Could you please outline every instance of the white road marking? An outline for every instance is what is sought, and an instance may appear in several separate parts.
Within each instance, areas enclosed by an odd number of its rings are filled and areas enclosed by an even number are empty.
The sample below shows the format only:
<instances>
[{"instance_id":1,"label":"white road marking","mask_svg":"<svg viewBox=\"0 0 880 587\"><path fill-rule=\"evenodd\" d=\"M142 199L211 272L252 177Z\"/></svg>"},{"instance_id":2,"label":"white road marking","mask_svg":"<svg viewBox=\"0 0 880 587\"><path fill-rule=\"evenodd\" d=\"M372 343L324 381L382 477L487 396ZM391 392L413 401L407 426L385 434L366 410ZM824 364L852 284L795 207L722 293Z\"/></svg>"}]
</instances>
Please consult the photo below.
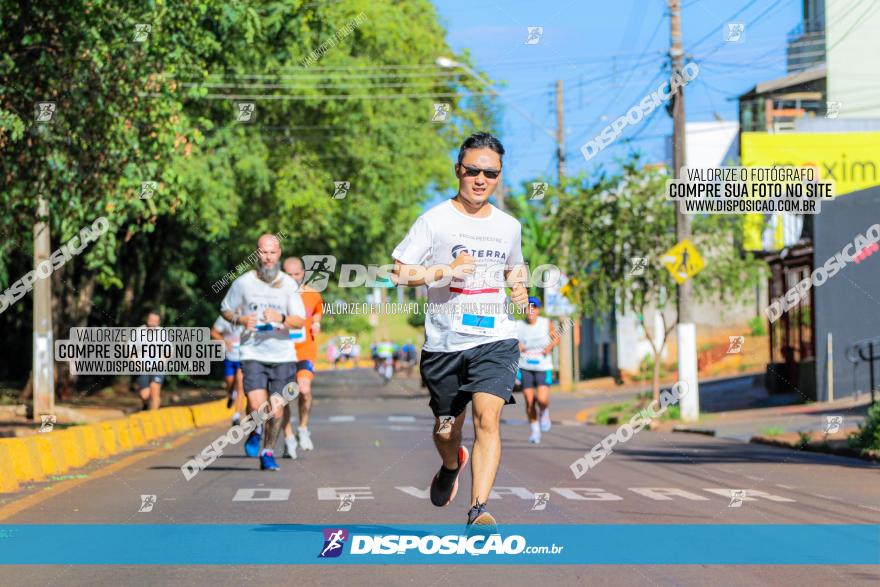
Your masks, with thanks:
<instances>
[{"instance_id":1,"label":"white road marking","mask_svg":"<svg viewBox=\"0 0 880 587\"><path fill-rule=\"evenodd\" d=\"M623 497L606 492L604 489L596 488L577 487L573 488L559 488L555 487L550 489L567 499L574 500L612 501L623 500Z\"/></svg>"},{"instance_id":2,"label":"white road marking","mask_svg":"<svg viewBox=\"0 0 880 587\"><path fill-rule=\"evenodd\" d=\"M778 496L761 491L748 489L744 489L745 494L742 498L743 501L756 501L755 498L760 497L768 500L780 502L795 502L796 500L791 499ZM704 491L717 494L726 497L730 497L731 493L731 489L713 488L703 488Z\"/></svg>"},{"instance_id":3,"label":"white road marking","mask_svg":"<svg viewBox=\"0 0 880 587\"><path fill-rule=\"evenodd\" d=\"M659 501L668 501L672 500L672 496L682 497L689 500L698 501L708 501L709 499L700 495L686 491L682 489L672 488L627 488L631 491L649 498ZM729 497L729 490L724 490L724 496Z\"/></svg>"},{"instance_id":4,"label":"white road marking","mask_svg":"<svg viewBox=\"0 0 880 587\"><path fill-rule=\"evenodd\" d=\"M569 500L578 501L621 501L625 498L600 488L590 487L552 487L550 490ZM642 496L658 501L672 501L674 497L682 498L693 501L711 501L707 497L678 488L628 488L628 490ZM533 500L535 493L524 487L501 486L493 488L488 499L503 499L503 496L514 496L526 500ZM785 498L756 490L744 490L743 501L755 501L759 498L779 502L793 502L797 500ZM423 489L412 486L395 486L396 489L413 497L424 500L429 498L429 488ZM726 498L730 497L730 489L722 489L712 488L703 490ZM337 493L330 493L334 488L321 488L319 494L323 490L328 492L322 499L336 499ZM349 492L353 489L364 489L369 490L369 488L335 488L339 493ZM880 509L863 506L859 506L876 511Z\"/></svg>"},{"instance_id":5,"label":"white road marking","mask_svg":"<svg viewBox=\"0 0 880 587\"><path fill-rule=\"evenodd\" d=\"M827 496L822 494L810 494L824 499L834 500L837 501L841 501L839 498L831 496Z\"/></svg>"},{"instance_id":6,"label":"white road marking","mask_svg":"<svg viewBox=\"0 0 880 587\"><path fill-rule=\"evenodd\" d=\"M360 500L374 499L370 486L362 486L360 487L321 487L317 488L318 500L339 501L343 495L353 495L355 499Z\"/></svg>"},{"instance_id":7,"label":"white road marking","mask_svg":"<svg viewBox=\"0 0 880 587\"><path fill-rule=\"evenodd\" d=\"M328 421L332 423L343 422L352 422L356 420L355 416L330 416Z\"/></svg>"},{"instance_id":8,"label":"white road marking","mask_svg":"<svg viewBox=\"0 0 880 587\"><path fill-rule=\"evenodd\" d=\"M232 501L288 501L290 494L290 489L274 489L252 488L238 489Z\"/></svg>"},{"instance_id":9,"label":"white road marking","mask_svg":"<svg viewBox=\"0 0 880 587\"><path fill-rule=\"evenodd\" d=\"M507 495L516 496L526 500L535 500L534 493L523 487L515 487L495 486L490 492L489 499L502 499L502 495Z\"/></svg>"},{"instance_id":10,"label":"white road marking","mask_svg":"<svg viewBox=\"0 0 880 587\"><path fill-rule=\"evenodd\" d=\"M429 489L422 490L415 487L409 486L396 486L395 489L399 490L407 494L420 499L429 499Z\"/></svg>"},{"instance_id":11,"label":"white road marking","mask_svg":"<svg viewBox=\"0 0 880 587\"><path fill-rule=\"evenodd\" d=\"M388 416L388 422L415 422L415 417L413 416Z\"/></svg>"}]
</instances>

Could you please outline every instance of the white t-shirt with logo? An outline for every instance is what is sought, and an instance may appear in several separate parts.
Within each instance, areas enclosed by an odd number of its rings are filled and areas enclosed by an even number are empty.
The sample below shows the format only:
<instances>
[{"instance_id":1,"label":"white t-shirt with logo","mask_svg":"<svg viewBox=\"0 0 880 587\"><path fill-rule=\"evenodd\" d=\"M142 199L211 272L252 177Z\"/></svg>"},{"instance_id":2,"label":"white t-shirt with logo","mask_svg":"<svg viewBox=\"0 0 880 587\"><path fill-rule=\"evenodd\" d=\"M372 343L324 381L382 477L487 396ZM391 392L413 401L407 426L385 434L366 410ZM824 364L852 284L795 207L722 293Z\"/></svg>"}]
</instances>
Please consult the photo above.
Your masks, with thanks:
<instances>
[{"instance_id":1,"label":"white t-shirt with logo","mask_svg":"<svg viewBox=\"0 0 880 587\"><path fill-rule=\"evenodd\" d=\"M271 285L258 278L255 270L251 270L234 281L221 304L221 311L231 311L240 315L257 314L258 322L255 330L243 328L241 332L240 360L253 360L265 363L278 363L293 362L297 360L295 346L290 343L288 329L279 323L270 323L265 320L264 310L271 308L282 314L305 317L305 311L297 282L281 271Z\"/></svg>"},{"instance_id":2,"label":"white t-shirt with logo","mask_svg":"<svg viewBox=\"0 0 880 587\"><path fill-rule=\"evenodd\" d=\"M523 263L521 248L521 226L518 220L489 204L492 212L485 218L471 217L456 209L450 199L423 213L415 222L404 239L393 251L392 257L403 264L429 267L435 265L450 265L458 254L467 251L475 258L476 273L464 279L448 279L428 285L428 309L425 322L426 340L423 349L433 352L461 351L492 342L517 338L516 323L507 310L510 301L506 294L503 270Z\"/></svg>"},{"instance_id":3,"label":"white t-shirt with logo","mask_svg":"<svg viewBox=\"0 0 880 587\"><path fill-rule=\"evenodd\" d=\"M534 324L530 324L526 321L519 321L517 325L519 342L525 347L525 352L520 353L519 368L532 371L544 371L553 369L551 356L543 351L551 342L549 318L539 316Z\"/></svg>"},{"instance_id":4,"label":"white t-shirt with logo","mask_svg":"<svg viewBox=\"0 0 880 587\"><path fill-rule=\"evenodd\" d=\"M236 362L240 361L240 338L243 327L240 325L234 325L228 321L223 316L219 316L212 327L222 335L225 342L229 342L233 349L226 348L225 358L229 361Z\"/></svg>"}]
</instances>

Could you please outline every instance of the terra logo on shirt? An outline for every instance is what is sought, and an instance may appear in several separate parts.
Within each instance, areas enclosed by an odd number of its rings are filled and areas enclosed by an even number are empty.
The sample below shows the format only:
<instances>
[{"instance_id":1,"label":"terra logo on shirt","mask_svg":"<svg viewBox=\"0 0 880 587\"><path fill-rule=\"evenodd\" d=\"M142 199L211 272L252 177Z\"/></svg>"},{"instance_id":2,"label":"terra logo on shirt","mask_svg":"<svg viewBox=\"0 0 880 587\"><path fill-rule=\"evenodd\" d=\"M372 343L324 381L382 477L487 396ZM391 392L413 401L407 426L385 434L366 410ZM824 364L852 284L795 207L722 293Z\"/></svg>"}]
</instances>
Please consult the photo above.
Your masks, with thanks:
<instances>
[{"instance_id":1,"label":"terra logo on shirt","mask_svg":"<svg viewBox=\"0 0 880 587\"><path fill-rule=\"evenodd\" d=\"M487 249L480 250L470 249L463 245L459 244L452 247L451 252L453 259L457 258L461 253L467 253L476 258L481 258L498 259L502 261L506 260L506 253L502 251Z\"/></svg>"}]
</instances>

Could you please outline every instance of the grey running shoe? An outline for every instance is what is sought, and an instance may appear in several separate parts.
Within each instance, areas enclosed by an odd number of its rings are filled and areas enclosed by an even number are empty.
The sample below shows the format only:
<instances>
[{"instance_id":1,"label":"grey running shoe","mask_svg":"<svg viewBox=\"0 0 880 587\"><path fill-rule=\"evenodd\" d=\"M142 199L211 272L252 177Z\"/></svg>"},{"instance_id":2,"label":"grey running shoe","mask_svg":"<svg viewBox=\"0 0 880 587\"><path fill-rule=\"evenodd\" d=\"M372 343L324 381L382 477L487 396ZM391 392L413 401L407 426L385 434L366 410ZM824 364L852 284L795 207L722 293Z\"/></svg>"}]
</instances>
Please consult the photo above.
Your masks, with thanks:
<instances>
[{"instance_id":1,"label":"grey running shoe","mask_svg":"<svg viewBox=\"0 0 880 587\"><path fill-rule=\"evenodd\" d=\"M498 533L498 529L496 521L492 515L486 509L486 503L481 503L477 502L470 510L468 514L468 522L467 526L469 534L493 534Z\"/></svg>"}]
</instances>

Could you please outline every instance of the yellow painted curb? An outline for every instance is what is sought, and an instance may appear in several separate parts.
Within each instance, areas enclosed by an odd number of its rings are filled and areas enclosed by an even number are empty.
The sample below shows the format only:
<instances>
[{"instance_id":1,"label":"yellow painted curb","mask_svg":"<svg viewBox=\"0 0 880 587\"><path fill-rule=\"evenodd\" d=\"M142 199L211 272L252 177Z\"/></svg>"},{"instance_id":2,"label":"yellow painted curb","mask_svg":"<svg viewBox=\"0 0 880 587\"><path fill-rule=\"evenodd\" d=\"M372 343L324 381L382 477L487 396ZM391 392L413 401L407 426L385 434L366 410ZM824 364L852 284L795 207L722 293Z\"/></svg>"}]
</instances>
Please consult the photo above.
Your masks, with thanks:
<instances>
[{"instance_id":1,"label":"yellow painted curb","mask_svg":"<svg viewBox=\"0 0 880 587\"><path fill-rule=\"evenodd\" d=\"M181 418L184 423L184 427L189 430L196 428L192 412L189 408L180 408Z\"/></svg>"},{"instance_id":2,"label":"yellow painted curb","mask_svg":"<svg viewBox=\"0 0 880 587\"><path fill-rule=\"evenodd\" d=\"M194 424L197 428L202 427L208 424L209 420L208 415L208 410L207 406L203 405L198 405L190 407L191 411L194 420Z\"/></svg>"},{"instance_id":3,"label":"yellow painted curb","mask_svg":"<svg viewBox=\"0 0 880 587\"><path fill-rule=\"evenodd\" d=\"M108 476L137 462L154 455L164 449L153 449L155 450L140 451L127 456L93 472L86 478L68 479L55 484L52 491L43 491L27 495L8 504L0 506L0 521L5 520L16 514L55 497L85 483ZM173 440L170 444L172 449L190 440L187 435ZM0 464L4 461L0 456Z\"/></svg>"},{"instance_id":4,"label":"yellow painted curb","mask_svg":"<svg viewBox=\"0 0 880 587\"><path fill-rule=\"evenodd\" d=\"M35 436L34 439L40 453L44 471L48 474L63 474L67 472L70 467L69 463L65 459L61 441L54 431Z\"/></svg>"},{"instance_id":5,"label":"yellow painted curb","mask_svg":"<svg viewBox=\"0 0 880 587\"><path fill-rule=\"evenodd\" d=\"M166 408L158 410L161 416L166 429L166 434L171 434L178 431L173 416L172 408Z\"/></svg>"},{"instance_id":6,"label":"yellow painted curb","mask_svg":"<svg viewBox=\"0 0 880 587\"><path fill-rule=\"evenodd\" d=\"M99 443L99 438L93 426L77 426L72 428L74 430L81 435L80 437L86 449L86 455L89 460L100 458L103 451L103 443Z\"/></svg>"},{"instance_id":7,"label":"yellow painted curb","mask_svg":"<svg viewBox=\"0 0 880 587\"><path fill-rule=\"evenodd\" d=\"M597 410L597 407L591 407L578 411L575 416L575 420L582 423L587 423L592 416L594 416Z\"/></svg>"},{"instance_id":8,"label":"yellow painted curb","mask_svg":"<svg viewBox=\"0 0 880 587\"><path fill-rule=\"evenodd\" d=\"M21 482L42 481L48 476L65 474L71 469L81 467L96 459L109 457L147 444L150 440L228 421L235 409L226 408L226 400L222 399L191 406L168 407L157 411L140 412L121 419L60 429L26 438L0 439L0 493L18 491Z\"/></svg>"},{"instance_id":9,"label":"yellow painted curb","mask_svg":"<svg viewBox=\"0 0 880 587\"><path fill-rule=\"evenodd\" d=\"M8 447L4 444L0 443L0 492L13 492L19 490L19 485L12 461L12 456Z\"/></svg>"},{"instance_id":10,"label":"yellow painted curb","mask_svg":"<svg viewBox=\"0 0 880 587\"><path fill-rule=\"evenodd\" d=\"M148 411L147 413L149 418L152 420L154 427L155 433L157 438L160 438L164 436L168 433L165 427L163 419L161 414L157 411Z\"/></svg>"},{"instance_id":11,"label":"yellow painted curb","mask_svg":"<svg viewBox=\"0 0 880 587\"><path fill-rule=\"evenodd\" d=\"M86 425L84 426L93 432L90 433L94 434L95 439L98 449L98 456L95 458L107 458L109 455L103 436L103 432L99 423L95 423Z\"/></svg>"},{"instance_id":12,"label":"yellow painted curb","mask_svg":"<svg viewBox=\"0 0 880 587\"><path fill-rule=\"evenodd\" d=\"M77 440L86 464L94 458L90 455L90 450L87 444L85 426L81 425L73 426L68 429L74 434Z\"/></svg>"},{"instance_id":13,"label":"yellow painted curb","mask_svg":"<svg viewBox=\"0 0 880 587\"><path fill-rule=\"evenodd\" d=\"M117 448L122 452L126 452L130 451L134 448L127 419L118 419L108 422L115 431L117 442Z\"/></svg>"},{"instance_id":14,"label":"yellow painted curb","mask_svg":"<svg viewBox=\"0 0 880 587\"><path fill-rule=\"evenodd\" d=\"M0 444L5 445L10 456L12 467L16 478L18 482L40 481L45 478L42 468L40 459L36 447L33 443L28 443L22 438L5 438L0 440Z\"/></svg>"},{"instance_id":15,"label":"yellow painted curb","mask_svg":"<svg viewBox=\"0 0 880 587\"><path fill-rule=\"evenodd\" d=\"M148 412L141 412L132 417L138 418L142 425L144 433L144 439L148 442L156 438L156 432L152 417L148 416Z\"/></svg>"},{"instance_id":16,"label":"yellow painted curb","mask_svg":"<svg viewBox=\"0 0 880 587\"><path fill-rule=\"evenodd\" d=\"M142 419L132 416L126 419L128 424L133 447L140 447L145 445L146 443L144 432Z\"/></svg>"},{"instance_id":17,"label":"yellow painted curb","mask_svg":"<svg viewBox=\"0 0 880 587\"><path fill-rule=\"evenodd\" d=\"M69 429L60 431L53 431L52 434L56 434L61 441L61 445L65 460L73 468L84 466L88 461L86 454L85 447L81 444L79 436L75 431Z\"/></svg>"},{"instance_id":18,"label":"yellow painted curb","mask_svg":"<svg viewBox=\"0 0 880 587\"><path fill-rule=\"evenodd\" d=\"M120 450L116 433L113 427L110 423L105 421L97 424L101 431L101 436L103 443L104 449L108 457L118 454Z\"/></svg>"}]
</instances>

